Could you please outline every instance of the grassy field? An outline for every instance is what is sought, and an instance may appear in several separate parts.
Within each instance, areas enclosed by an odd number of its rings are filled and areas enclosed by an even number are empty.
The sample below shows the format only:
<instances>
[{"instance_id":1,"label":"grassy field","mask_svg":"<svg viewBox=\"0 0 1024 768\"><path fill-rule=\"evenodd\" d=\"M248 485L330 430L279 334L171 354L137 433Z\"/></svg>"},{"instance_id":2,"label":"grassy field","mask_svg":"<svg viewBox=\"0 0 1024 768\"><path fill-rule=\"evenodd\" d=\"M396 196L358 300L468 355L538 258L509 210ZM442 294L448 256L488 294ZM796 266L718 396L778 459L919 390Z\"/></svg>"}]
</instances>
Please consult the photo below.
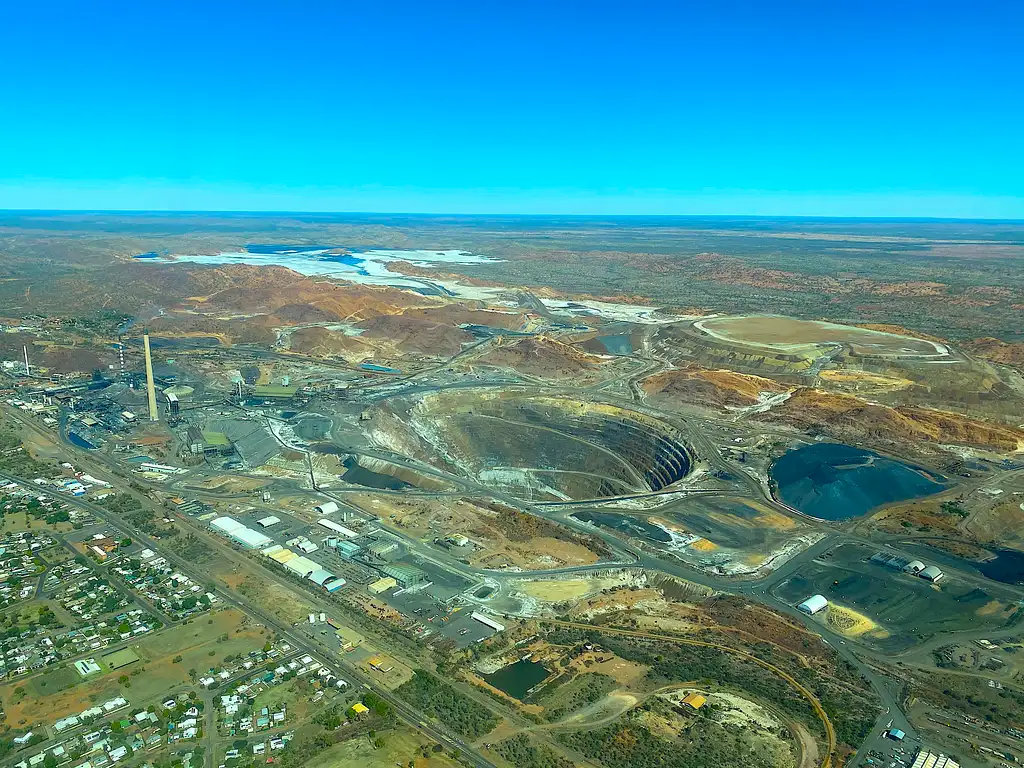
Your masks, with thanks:
<instances>
[{"instance_id":1,"label":"grassy field","mask_svg":"<svg viewBox=\"0 0 1024 768\"><path fill-rule=\"evenodd\" d=\"M50 531L62 533L73 529L72 523L65 522L52 524L48 523L43 519L30 516L26 511L8 512L0 518L0 534L30 530L37 531Z\"/></svg>"},{"instance_id":2,"label":"grassy field","mask_svg":"<svg viewBox=\"0 0 1024 768\"><path fill-rule=\"evenodd\" d=\"M142 706L162 697L173 688L190 685L189 669L194 669L200 675L220 663L226 655L244 654L262 647L267 639L266 629L243 626L244 614L229 608L181 626L159 632L131 647L141 660L127 667L83 680L71 664L35 677L0 686L0 699L7 713L9 723L49 723L119 695L124 696L134 706ZM19 686L25 689L24 697L14 694ZM118 682L123 675L128 675L128 686ZM226 633L228 640L220 640Z\"/></svg>"},{"instance_id":3,"label":"grassy field","mask_svg":"<svg viewBox=\"0 0 1024 768\"><path fill-rule=\"evenodd\" d=\"M384 746L379 749L374 748L369 737L359 737L335 746L307 762L307 768L350 768L355 765L364 768L393 768L397 765L407 766L412 759L416 768L454 768L459 764L441 753L432 753L428 759L422 756L421 747L429 743L411 730L403 729L383 734Z\"/></svg>"},{"instance_id":4,"label":"grassy field","mask_svg":"<svg viewBox=\"0 0 1024 768\"><path fill-rule=\"evenodd\" d=\"M103 656L101 660L112 670L116 670L131 664L137 662L140 658L136 652L130 648L125 648Z\"/></svg>"}]
</instances>

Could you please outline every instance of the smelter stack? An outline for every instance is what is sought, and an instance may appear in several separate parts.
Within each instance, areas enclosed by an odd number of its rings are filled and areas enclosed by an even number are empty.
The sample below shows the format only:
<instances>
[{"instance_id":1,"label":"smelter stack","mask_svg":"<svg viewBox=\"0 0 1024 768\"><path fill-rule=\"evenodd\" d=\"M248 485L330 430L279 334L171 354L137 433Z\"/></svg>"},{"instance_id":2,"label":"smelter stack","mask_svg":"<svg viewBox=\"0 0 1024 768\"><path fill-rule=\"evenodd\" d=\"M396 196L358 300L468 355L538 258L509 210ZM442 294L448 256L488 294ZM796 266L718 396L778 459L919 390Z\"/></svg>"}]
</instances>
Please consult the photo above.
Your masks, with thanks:
<instances>
[{"instance_id":1,"label":"smelter stack","mask_svg":"<svg viewBox=\"0 0 1024 768\"><path fill-rule=\"evenodd\" d=\"M151 422L155 422L159 420L156 396L150 345L150 339L148 333L145 333L143 337L144 346L146 378L148 399L149 417Z\"/></svg>"}]
</instances>

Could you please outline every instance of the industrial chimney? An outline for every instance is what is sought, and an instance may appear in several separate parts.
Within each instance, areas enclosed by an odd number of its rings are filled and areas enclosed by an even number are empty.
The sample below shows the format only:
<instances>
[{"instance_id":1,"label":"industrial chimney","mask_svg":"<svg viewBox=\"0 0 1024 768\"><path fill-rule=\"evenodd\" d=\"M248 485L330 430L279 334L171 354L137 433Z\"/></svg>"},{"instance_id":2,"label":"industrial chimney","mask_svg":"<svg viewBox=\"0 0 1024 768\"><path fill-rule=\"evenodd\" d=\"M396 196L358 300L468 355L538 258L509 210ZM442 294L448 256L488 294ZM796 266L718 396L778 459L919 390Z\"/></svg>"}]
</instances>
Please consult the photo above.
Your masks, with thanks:
<instances>
[{"instance_id":1,"label":"industrial chimney","mask_svg":"<svg viewBox=\"0 0 1024 768\"><path fill-rule=\"evenodd\" d=\"M148 333L144 333L143 339L144 345L145 365L149 412L149 417L151 422L155 422L159 420L156 396L150 345L150 339Z\"/></svg>"}]
</instances>

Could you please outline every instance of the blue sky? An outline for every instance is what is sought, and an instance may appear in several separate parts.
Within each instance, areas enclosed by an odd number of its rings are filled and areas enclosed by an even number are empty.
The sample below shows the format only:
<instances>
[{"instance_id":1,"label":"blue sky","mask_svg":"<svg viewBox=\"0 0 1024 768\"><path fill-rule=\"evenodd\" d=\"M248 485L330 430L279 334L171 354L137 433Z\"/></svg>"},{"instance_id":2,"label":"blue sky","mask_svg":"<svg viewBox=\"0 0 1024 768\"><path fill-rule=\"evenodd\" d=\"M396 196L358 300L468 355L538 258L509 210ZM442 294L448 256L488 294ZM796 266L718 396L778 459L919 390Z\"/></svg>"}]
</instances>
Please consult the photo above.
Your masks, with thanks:
<instances>
[{"instance_id":1,"label":"blue sky","mask_svg":"<svg viewBox=\"0 0 1024 768\"><path fill-rule=\"evenodd\" d=\"M1024 4L1017 2L674 2L358 3L328 2L73 2L8 1L0 11L0 207L558 213L643 213L943 216L1024 218Z\"/></svg>"}]
</instances>

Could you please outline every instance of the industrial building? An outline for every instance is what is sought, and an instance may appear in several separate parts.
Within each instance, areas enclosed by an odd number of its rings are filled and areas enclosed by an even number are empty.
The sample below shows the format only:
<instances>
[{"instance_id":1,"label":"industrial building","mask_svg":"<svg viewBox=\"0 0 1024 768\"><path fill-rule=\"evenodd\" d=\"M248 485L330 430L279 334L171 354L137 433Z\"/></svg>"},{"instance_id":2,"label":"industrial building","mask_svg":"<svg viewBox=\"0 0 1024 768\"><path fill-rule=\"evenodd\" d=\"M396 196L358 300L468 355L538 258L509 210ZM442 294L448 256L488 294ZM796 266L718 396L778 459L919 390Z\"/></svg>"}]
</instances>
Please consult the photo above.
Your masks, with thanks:
<instances>
[{"instance_id":1,"label":"industrial building","mask_svg":"<svg viewBox=\"0 0 1024 768\"><path fill-rule=\"evenodd\" d=\"M910 562L907 558L882 552L878 552L871 557L870 561L876 564L898 571L904 570Z\"/></svg>"},{"instance_id":2,"label":"industrial building","mask_svg":"<svg viewBox=\"0 0 1024 768\"><path fill-rule=\"evenodd\" d=\"M202 431L202 452L207 455L229 455L235 451L229 438L225 433L214 431Z\"/></svg>"},{"instance_id":3,"label":"industrial building","mask_svg":"<svg viewBox=\"0 0 1024 768\"><path fill-rule=\"evenodd\" d=\"M312 572L307 578L315 583L319 586L323 586L328 581L337 577L333 573L321 568L319 568Z\"/></svg>"},{"instance_id":4,"label":"industrial building","mask_svg":"<svg viewBox=\"0 0 1024 768\"><path fill-rule=\"evenodd\" d=\"M343 540L339 540L336 545L336 549L343 557L351 558L360 552L362 548L361 546L350 541Z\"/></svg>"},{"instance_id":5,"label":"industrial building","mask_svg":"<svg viewBox=\"0 0 1024 768\"><path fill-rule=\"evenodd\" d=\"M383 539L373 542L367 549L368 553L378 558L383 558L397 550L398 546L396 542L388 539Z\"/></svg>"},{"instance_id":6,"label":"industrial building","mask_svg":"<svg viewBox=\"0 0 1024 768\"><path fill-rule=\"evenodd\" d=\"M210 526L246 548L254 549L267 546L272 543L271 539L259 532L249 528L231 517L219 517L211 521Z\"/></svg>"},{"instance_id":7,"label":"industrial building","mask_svg":"<svg viewBox=\"0 0 1024 768\"><path fill-rule=\"evenodd\" d=\"M347 583L344 579L325 569L318 563L298 554L287 548L280 545L272 545L262 550L262 554L277 562L296 575L309 580L324 588L329 592L337 591Z\"/></svg>"},{"instance_id":8,"label":"industrial building","mask_svg":"<svg viewBox=\"0 0 1024 768\"><path fill-rule=\"evenodd\" d=\"M342 588L347 583L345 579L340 577L335 577L324 582L322 586L329 592L332 593Z\"/></svg>"},{"instance_id":9,"label":"industrial building","mask_svg":"<svg viewBox=\"0 0 1024 768\"><path fill-rule=\"evenodd\" d=\"M295 397L298 391L298 387L294 386L272 385L258 385L254 387L253 396L258 399L271 400L289 400Z\"/></svg>"},{"instance_id":10,"label":"industrial building","mask_svg":"<svg viewBox=\"0 0 1024 768\"><path fill-rule=\"evenodd\" d=\"M324 515L329 515L339 511L339 505L333 501L329 501L315 507L314 510L317 514Z\"/></svg>"},{"instance_id":11,"label":"industrial building","mask_svg":"<svg viewBox=\"0 0 1024 768\"><path fill-rule=\"evenodd\" d=\"M272 515L261 519L257 521L258 525L265 529L271 527L280 523L282 521L277 517Z\"/></svg>"},{"instance_id":12,"label":"industrial building","mask_svg":"<svg viewBox=\"0 0 1024 768\"><path fill-rule=\"evenodd\" d=\"M481 613L473 611L471 615L473 619L493 629L497 632L504 631L505 627L504 625L489 617Z\"/></svg>"},{"instance_id":13,"label":"industrial building","mask_svg":"<svg viewBox=\"0 0 1024 768\"><path fill-rule=\"evenodd\" d=\"M347 538L355 538L360 534L331 520L325 518L318 520L318 525L324 528Z\"/></svg>"},{"instance_id":14,"label":"industrial building","mask_svg":"<svg viewBox=\"0 0 1024 768\"><path fill-rule=\"evenodd\" d=\"M307 554L317 551L319 547L304 536L298 536L286 541L286 545L295 547Z\"/></svg>"},{"instance_id":15,"label":"industrial building","mask_svg":"<svg viewBox=\"0 0 1024 768\"><path fill-rule=\"evenodd\" d=\"M927 568L924 563L919 560L913 560L897 555L893 555L883 552L878 552L870 558L871 562L896 570L912 574L919 574Z\"/></svg>"},{"instance_id":16,"label":"industrial building","mask_svg":"<svg viewBox=\"0 0 1024 768\"><path fill-rule=\"evenodd\" d=\"M960 764L951 758L941 754L932 753L923 749L917 756L910 768L960 768Z\"/></svg>"},{"instance_id":17,"label":"industrial building","mask_svg":"<svg viewBox=\"0 0 1024 768\"><path fill-rule=\"evenodd\" d=\"M282 563L287 569L303 578L309 578L312 574L321 569L319 564L302 556L295 556Z\"/></svg>"},{"instance_id":18,"label":"industrial building","mask_svg":"<svg viewBox=\"0 0 1024 768\"><path fill-rule=\"evenodd\" d=\"M797 606L799 610L809 615L813 615L823 610L828 606L828 602L826 598L819 593L808 598Z\"/></svg>"},{"instance_id":19,"label":"industrial building","mask_svg":"<svg viewBox=\"0 0 1024 768\"><path fill-rule=\"evenodd\" d=\"M917 575L930 582L935 583L942 579L944 575L938 567L934 566L929 566L921 570Z\"/></svg>"},{"instance_id":20,"label":"industrial building","mask_svg":"<svg viewBox=\"0 0 1024 768\"><path fill-rule=\"evenodd\" d=\"M414 566L400 563L396 563L383 566L380 570L386 575L395 579L398 585L404 589L422 584L427 581L427 574L422 570Z\"/></svg>"},{"instance_id":21,"label":"industrial building","mask_svg":"<svg viewBox=\"0 0 1024 768\"><path fill-rule=\"evenodd\" d=\"M367 589L372 594L380 594L397 586L398 582L393 577L385 577L368 585Z\"/></svg>"}]
</instances>

